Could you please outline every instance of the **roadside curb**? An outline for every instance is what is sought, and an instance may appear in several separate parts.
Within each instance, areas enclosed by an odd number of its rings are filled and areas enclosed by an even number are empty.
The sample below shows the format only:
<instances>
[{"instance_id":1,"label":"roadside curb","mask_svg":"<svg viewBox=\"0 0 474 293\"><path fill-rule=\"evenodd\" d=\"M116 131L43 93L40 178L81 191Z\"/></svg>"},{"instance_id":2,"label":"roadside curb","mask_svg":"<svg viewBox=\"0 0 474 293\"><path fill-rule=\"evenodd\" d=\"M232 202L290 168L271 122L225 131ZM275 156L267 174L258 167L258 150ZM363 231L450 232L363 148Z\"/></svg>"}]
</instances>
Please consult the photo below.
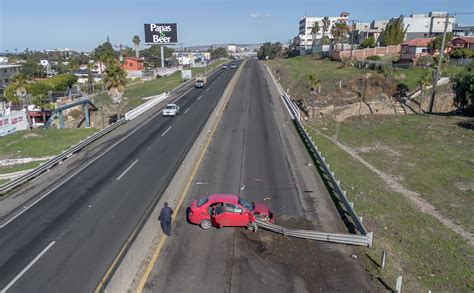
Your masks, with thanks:
<instances>
[{"instance_id":1,"label":"roadside curb","mask_svg":"<svg viewBox=\"0 0 474 293\"><path fill-rule=\"evenodd\" d=\"M173 217L174 222L194 177L198 170L214 132L217 127L230 98L230 94L235 86L240 76L246 61L244 61L226 87L222 95L220 100L211 114L203 128L185 157L180 167L176 172L161 198L154 207L153 211L124 257L105 289L106 292L127 292L134 291L141 292L157 258L167 238L162 232L157 219L163 203L167 201L175 210ZM95 292L100 292L100 285ZM212 70L209 76L215 72Z\"/></svg>"}]
</instances>

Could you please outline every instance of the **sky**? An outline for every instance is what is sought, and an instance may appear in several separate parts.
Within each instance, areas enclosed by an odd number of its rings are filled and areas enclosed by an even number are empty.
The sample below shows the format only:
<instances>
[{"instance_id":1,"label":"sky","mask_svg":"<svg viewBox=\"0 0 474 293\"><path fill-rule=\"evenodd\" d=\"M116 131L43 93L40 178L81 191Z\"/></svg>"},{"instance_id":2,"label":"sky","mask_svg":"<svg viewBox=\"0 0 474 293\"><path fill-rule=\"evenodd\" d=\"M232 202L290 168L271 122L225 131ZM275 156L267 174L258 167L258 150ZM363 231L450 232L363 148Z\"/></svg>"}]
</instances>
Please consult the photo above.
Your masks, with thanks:
<instances>
[{"instance_id":1,"label":"sky","mask_svg":"<svg viewBox=\"0 0 474 293\"><path fill-rule=\"evenodd\" d=\"M112 44L133 46L132 37L137 34L144 41L143 23L178 23L178 40L184 47L188 46L229 43L256 43L280 41L287 42L298 34L298 23L302 16L337 16L342 12L350 12L350 18L362 22L369 22L375 19L388 19L402 15L426 13L430 11L447 11L451 13L464 12L474 12L474 1L470 0L334 0L328 1L308 0L180 0L5 0L0 0L0 52L24 51L26 47L32 50L42 50L58 48L68 48L79 51L89 51L105 41L108 35ZM474 14L456 15L458 22L465 25L474 25Z\"/></svg>"}]
</instances>

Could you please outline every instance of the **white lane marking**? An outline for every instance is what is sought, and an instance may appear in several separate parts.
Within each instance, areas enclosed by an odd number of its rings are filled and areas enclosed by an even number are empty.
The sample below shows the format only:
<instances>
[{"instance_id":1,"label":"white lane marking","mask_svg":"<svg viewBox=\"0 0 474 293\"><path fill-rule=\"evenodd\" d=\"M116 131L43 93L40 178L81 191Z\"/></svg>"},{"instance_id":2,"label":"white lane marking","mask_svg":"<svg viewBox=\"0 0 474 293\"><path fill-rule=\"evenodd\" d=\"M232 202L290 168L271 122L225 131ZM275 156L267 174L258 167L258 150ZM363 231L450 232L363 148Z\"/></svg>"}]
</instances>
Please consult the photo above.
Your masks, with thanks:
<instances>
[{"instance_id":1,"label":"white lane marking","mask_svg":"<svg viewBox=\"0 0 474 293\"><path fill-rule=\"evenodd\" d=\"M161 136L162 136L162 137L166 135L166 133L173 127L171 126L169 127L163 132Z\"/></svg>"},{"instance_id":2,"label":"white lane marking","mask_svg":"<svg viewBox=\"0 0 474 293\"><path fill-rule=\"evenodd\" d=\"M152 120L162 113L162 109L159 112L149 118L145 119L145 123L143 123L123 138L114 144L98 156L67 178L59 184L43 195L31 204L28 206L24 206L24 209L8 220L4 223L0 225L0 229L4 228L10 223L20 216L43 199L63 185L72 178L81 172L100 158L129 137L142 128L143 125ZM175 103L183 97L190 91L194 88L190 88L190 89L176 99L173 103ZM38 180L39 176L34 179L34 180ZM49 172L50 170L46 171Z\"/></svg>"},{"instance_id":3,"label":"white lane marking","mask_svg":"<svg viewBox=\"0 0 474 293\"><path fill-rule=\"evenodd\" d=\"M184 112L185 115L190 109L191 108L187 108Z\"/></svg>"},{"instance_id":4,"label":"white lane marking","mask_svg":"<svg viewBox=\"0 0 474 293\"><path fill-rule=\"evenodd\" d=\"M196 99L199 101L202 97L203 96L200 96Z\"/></svg>"},{"instance_id":5,"label":"white lane marking","mask_svg":"<svg viewBox=\"0 0 474 293\"><path fill-rule=\"evenodd\" d=\"M130 166L119 175L120 176L116 178L117 181L121 179L138 161L138 159L136 159Z\"/></svg>"},{"instance_id":6,"label":"white lane marking","mask_svg":"<svg viewBox=\"0 0 474 293\"><path fill-rule=\"evenodd\" d=\"M209 91L210 87L209 87L205 90L208 91Z\"/></svg>"},{"instance_id":7,"label":"white lane marking","mask_svg":"<svg viewBox=\"0 0 474 293\"><path fill-rule=\"evenodd\" d=\"M46 193L31 204L29 206L25 206L23 210L14 216L4 223L5 224L0 225L0 229L3 228L13 221L40 201L50 194L56 190L72 178L81 172L108 152L119 144L139 130L142 128L138 127L126 136L117 142L101 154L74 173L70 176L68 177L62 182ZM159 114L155 115L151 118L149 119L153 119Z\"/></svg>"},{"instance_id":8,"label":"white lane marking","mask_svg":"<svg viewBox=\"0 0 474 293\"><path fill-rule=\"evenodd\" d=\"M188 93L195 88L191 87L191 88L179 97L172 102L174 104L176 103Z\"/></svg>"},{"instance_id":9,"label":"white lane marking","mask_svg":"<svg viewBox=\"0 0 474 293\"><path fill-rule=\"evenodd\" d=\"M244 185L241 187L241 191L245 189L246 185Z\"/></svg>"},{"instance_id":10,"label":"white lane marking","mask_svg":"<svg viewBox=\"0 0 474 293\"><path fill-rule=\"evenodd\" d=\"M14 283L26 273L28 269L32 266L56 243L56 241L52 241L49 245L29 263L16 277L11 281L0 291L1 293L5 293L10 287L14 285Z\"/></svg>"}]
</instances>

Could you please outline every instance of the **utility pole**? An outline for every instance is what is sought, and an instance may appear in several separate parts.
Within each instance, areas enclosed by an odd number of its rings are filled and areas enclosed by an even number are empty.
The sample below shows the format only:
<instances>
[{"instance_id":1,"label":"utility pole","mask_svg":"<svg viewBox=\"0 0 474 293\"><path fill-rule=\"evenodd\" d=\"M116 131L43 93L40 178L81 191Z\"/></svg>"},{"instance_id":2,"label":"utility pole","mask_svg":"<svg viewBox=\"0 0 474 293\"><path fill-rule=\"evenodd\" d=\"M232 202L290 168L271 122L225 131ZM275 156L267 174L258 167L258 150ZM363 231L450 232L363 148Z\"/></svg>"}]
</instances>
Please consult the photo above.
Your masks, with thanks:
<instances>
[{"instance_id":1,"label":"utility pole","mask_svg":"<svg viewBox=\"0 0 474 293\"><path fill-rule=\"evenodd\" d=\"M444 53L445 44L447 29L449 22L449 13L446 13L446 17L444 29L441 46L439 58L436 70L434 77L433 87L430 101L429 106L428 112L431 113L433 112L434 103L436 95L437 87L438 82L441 75L441 64L443 59Z\"/></svg>"},{"instance_id":2,"label":"utility pole","mask_svg":"<svg viewBox=\"0 0 474 293\"><path fill-rule=\"evenodd\" d=\"M352 60L353 56L354 37L355 25L355 20L352 20L352 26L350 34L351 36L351 45L350 58L348 59Z\"/></svg>"},{"instance_id":3,"label":"utility pole","mask_svg":"<svg viewBox=\"0 0 474 293\"><path fill-rule=\"evenodd\" d=\"M164 65L164 50L163 45L160 46L161 60L161 66L162 68L166 67Z\"/></svg>"}]
</instances>

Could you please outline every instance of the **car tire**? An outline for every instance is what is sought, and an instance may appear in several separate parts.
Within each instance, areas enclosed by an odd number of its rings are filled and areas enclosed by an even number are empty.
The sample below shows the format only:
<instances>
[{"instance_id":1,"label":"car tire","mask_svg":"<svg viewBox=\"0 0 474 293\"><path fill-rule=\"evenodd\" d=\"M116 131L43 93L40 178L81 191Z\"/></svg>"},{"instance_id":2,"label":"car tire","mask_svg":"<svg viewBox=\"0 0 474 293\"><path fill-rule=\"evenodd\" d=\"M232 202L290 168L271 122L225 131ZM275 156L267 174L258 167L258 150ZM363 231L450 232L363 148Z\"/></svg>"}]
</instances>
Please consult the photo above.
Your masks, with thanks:
<instances>
[{"instance_id":1,"label":"car tire","mask_svg":"<svg viewBox=\"0 0 474 293\"><path fill-rule=\"evenodd\" d=\"M206 230L212 227L212 223L211 220L207 219L205 219L200 222L200 227L205 230Z\"/></svg>"},{"instance_id":2,"label":"car tire","mask_svg":"<svg viewBox=\"0 0 474 293\"><path fill-rule=\"evenodd\" d=\"M255 222L251 222L247 227L247 231L248 230L255 233L257 232L258 228L257 224Z\"/></svg>"}]
</instances>

